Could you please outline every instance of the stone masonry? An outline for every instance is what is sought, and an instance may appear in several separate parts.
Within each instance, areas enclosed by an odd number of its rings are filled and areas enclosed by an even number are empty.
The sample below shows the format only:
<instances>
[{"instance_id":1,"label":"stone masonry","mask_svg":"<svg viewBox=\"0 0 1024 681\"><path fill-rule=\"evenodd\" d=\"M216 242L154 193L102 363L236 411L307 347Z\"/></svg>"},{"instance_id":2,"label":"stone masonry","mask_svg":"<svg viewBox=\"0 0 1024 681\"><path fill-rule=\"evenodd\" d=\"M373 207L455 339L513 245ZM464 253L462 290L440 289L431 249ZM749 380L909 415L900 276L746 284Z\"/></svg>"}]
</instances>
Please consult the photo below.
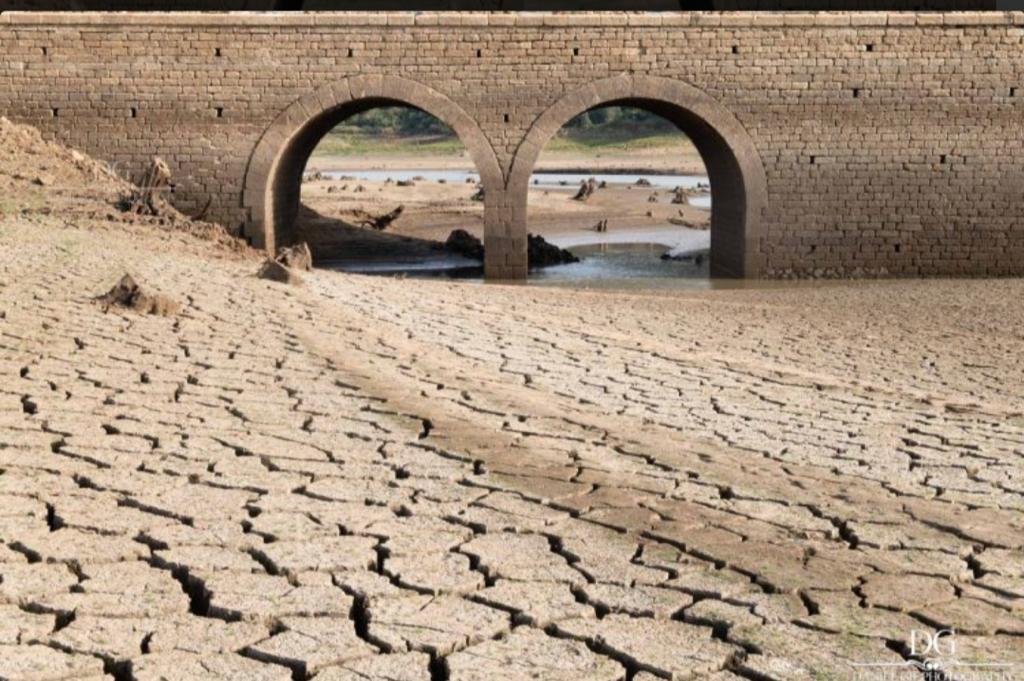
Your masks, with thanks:
<instances>
[{"instance_id":1,"label":"stone masonry","mask_svg":"<svg viewBox=\"0 0 1024 681\"><path fill-rule=\"evenodd\" d=\"M1003 275L1024 273L1024 13L861 13L485 14L60 14L8 12L0 15L0 113L39 127L47 134L110 161L125 175L135 176L154 153L170 162L176 181L174 199L185 212L198 213L209 203L209 214L266 246L285 244L298 199L299 176L319 136L352 112L378 103L405 102L428 110L455 127L484 178L488 276L509 279L526 275L526 179L544 142L574 114L606 102L633 103L667 116L692 137L706 159L715 197L712 219L713 267L718 273L751 276L797 274Z\"/></svg>"},{"instance_id":2,"label":"stone masonry","mask_svg":"<svg viewBox=\"0 0 1024 681\"><path fill-rule=\"evenodd\" d=\"M850 10L976 11L1000 9L998 0L4 0L2 7L8 11L242 11L379 11L383 10L422 11L652 11L709 10L837 11Z\"/></svg>"}]
</instances>

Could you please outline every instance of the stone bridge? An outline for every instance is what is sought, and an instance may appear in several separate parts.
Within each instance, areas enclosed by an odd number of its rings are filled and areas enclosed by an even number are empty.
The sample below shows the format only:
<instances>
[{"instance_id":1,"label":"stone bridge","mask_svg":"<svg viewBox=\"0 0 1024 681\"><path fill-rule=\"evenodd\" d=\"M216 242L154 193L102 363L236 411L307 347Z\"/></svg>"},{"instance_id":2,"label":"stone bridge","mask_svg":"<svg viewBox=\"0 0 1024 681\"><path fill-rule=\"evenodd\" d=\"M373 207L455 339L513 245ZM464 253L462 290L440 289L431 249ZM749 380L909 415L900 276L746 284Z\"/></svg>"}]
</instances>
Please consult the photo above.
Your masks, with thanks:
<instances>
[{"instance_id":1,"label":"stone bridge","mask_svg":"<svg viewBox=\"0 0 1024 681\"><path fill-rule=\"evenodd\" d=\"M426 110L452 127L466 146L485 186L486 273L494 279L526 277L527 188L540 149L565 122L589 108L612 103L642 107L672 120L694 141L706 163L712 186L712 267L715 274L758 278L800 273L939 275L1024 275L1024 13L593 13L581 14L417 13L251 14L8 13L0 15L0 112L113 163L132 176L155 154L170 162L177 182L173 198L185 212L208 214L268 249L289 242L304 165L319 139L343 119L377 105L400 103Z\"/></svg>"}]
</instances>

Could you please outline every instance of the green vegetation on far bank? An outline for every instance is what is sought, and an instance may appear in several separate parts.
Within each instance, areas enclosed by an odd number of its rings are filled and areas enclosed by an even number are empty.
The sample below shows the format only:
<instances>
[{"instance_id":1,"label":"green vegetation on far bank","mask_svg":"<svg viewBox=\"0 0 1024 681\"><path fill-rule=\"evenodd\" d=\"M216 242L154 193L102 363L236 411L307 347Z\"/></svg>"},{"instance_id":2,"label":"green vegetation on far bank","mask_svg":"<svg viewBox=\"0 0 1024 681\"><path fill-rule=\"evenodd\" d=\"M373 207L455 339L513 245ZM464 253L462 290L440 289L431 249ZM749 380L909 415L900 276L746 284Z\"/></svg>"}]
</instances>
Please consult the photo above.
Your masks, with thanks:
<instances>
[{"instance_id":1,"label":"green vegetation on far bank","mask_svg":"<svg viewBox=\"0 0 1024 681\"><path fill-rule=\"evenodd\" d=\"M426 112L400 107L386 107L372 110L352 117L326 135L315 150L314 156L387 155L417 156L462 156L465 152L464 146L452 130ZM692 147L687 137L664 119L640 110L621 107L608 107L582 114L568 123L548 145L544 151L591 154L596 153L616 155L637 151L676 147Z\"/></svg>"}]
</instances>

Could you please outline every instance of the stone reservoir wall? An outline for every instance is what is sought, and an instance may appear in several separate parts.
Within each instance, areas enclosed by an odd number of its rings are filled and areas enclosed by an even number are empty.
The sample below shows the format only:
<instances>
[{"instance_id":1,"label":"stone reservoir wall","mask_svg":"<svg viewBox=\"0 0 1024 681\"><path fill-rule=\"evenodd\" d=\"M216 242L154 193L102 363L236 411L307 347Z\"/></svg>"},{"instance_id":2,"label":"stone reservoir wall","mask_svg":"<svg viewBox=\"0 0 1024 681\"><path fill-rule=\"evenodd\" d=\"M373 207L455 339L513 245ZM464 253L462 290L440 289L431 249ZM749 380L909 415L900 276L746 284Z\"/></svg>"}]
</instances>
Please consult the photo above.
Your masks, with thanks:
<instances>
[{"instance_id":1,"label":"stone reservoir wall","mask_svg":"<svg viewBox=\"0 0 1024 681\"><path fill-rule=\"evenodd\" d=\"M713 248L729 254L731 273L758 277L828 269L906 274L1024 274L1024 13L797 13L549 14L92 14L2 13L0 22L0 114L40 127L45 133L110 161L126 174L137 173L151 156L160 155L171 164L177 183L174 199L184 211L195 213L210 203L209 215L254 236L273 220L269 206L296 200L285 180L301 168L302 145L293 141L343 114L342 103L367 99L408 100L454 122L474 157L490 185L487 211L488 273L516 277L525 271L526 193L519 187L539 144L569 114L606 101L633 101L656 108L665 99L668 112L709 155L715 204Z\"/></svg>"}]
</instances>

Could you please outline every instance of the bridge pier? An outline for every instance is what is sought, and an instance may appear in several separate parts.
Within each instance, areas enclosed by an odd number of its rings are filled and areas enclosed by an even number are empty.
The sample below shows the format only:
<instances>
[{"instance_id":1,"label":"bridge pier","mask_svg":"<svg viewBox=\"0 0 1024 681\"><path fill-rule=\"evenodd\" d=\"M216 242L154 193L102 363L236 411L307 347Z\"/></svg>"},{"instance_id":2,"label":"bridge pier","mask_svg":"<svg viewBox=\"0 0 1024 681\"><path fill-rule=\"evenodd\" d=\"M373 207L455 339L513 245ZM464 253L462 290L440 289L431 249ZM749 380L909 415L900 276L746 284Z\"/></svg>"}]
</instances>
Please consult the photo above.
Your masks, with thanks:
<instances>
[{"instance_id":1,"label":"bridge pier","mask_svg":"<svg viewBox=\"0 0 1024 681\"><path fill-rule=\"evenodd\" d=\"M490 281L503 281L526 280L528 272L526 225L526 192L507 189L485 193L484 220L485 267L485 278Z\"/></svg>"}]
</instances>

